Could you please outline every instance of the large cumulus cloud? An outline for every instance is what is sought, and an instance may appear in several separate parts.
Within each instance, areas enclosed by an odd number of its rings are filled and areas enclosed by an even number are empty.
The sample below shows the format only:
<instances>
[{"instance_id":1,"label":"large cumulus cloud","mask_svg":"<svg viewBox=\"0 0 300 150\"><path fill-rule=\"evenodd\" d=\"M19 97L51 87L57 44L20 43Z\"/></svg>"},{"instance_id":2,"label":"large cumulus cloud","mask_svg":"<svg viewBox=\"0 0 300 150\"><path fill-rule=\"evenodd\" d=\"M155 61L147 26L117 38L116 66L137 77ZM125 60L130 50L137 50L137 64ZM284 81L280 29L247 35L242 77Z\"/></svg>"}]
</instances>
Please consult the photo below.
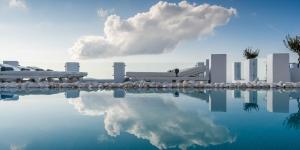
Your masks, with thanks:
<instances>
[{"instance_id":1,"label":"large cumulus cloud","mask_svg":"<svg viewBox=\"0 0 300 150\"><path fill-rule=\"evenodd\" d=\"M113 99L111 94L105 93L91 93L80 96L82 98L71 102L81 113L91 115L97 115L104 114L104 121L105 129L110 136L117 136L123 132L126 132L134 135L139 138L148 140L153 145L160 149L164 149L178 147L182 149L186 149L193 145L198 145L202 146L215 145L235 141L235 137L231 135L230 131L226 128L220 125L215 124L213 120L210 117L203 113L199 113L198 110L193 110L185 111L181 109L175 101L168 96L168 97L153 95L149 94L129 96L124 99Z\"/></svg>"},{"instance_id":2,"label":"large cumulus cloud","mask_svg":"<svg viewBox=\"0 0 300 150\"><path fill-rule=\"evenodd\" d=\"M120 56L144 54L158 54L172 51L176 47L179 42L190 39L193 39L213 33L214 29L219 26L224 25L230 20L230 18L236 14L236 10L232 8L225 8L220 6L205 4L199 5L191 4L186 1L179 2L178 4L165 2L161 1L151 7L148 12L139 13L134 16L124 20L119 17L121 16L111 15L106 19L104 29L104 36L84 36L78 39L71 49L71 52L75 57L83 59L94 58L103 58L107 57Z\"/></svg>"}]
</instances>

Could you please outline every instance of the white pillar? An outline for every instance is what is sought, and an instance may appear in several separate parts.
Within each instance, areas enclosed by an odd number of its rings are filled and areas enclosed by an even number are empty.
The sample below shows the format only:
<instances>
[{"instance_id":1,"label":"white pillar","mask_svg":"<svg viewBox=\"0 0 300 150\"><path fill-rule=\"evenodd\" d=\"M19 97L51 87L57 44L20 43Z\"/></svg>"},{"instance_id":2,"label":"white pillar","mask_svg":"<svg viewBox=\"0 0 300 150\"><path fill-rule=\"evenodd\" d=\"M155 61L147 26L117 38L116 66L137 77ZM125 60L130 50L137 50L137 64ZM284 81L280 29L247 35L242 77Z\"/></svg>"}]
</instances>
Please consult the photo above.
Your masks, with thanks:
<instances>
[{"instance_id":1,"label":"white pillar","mask_svg":"<svg viewBox=\"0 0 300 150\"><path fill-rule=\"evenodd\" d=\"M257 59L248 59L244 61L244 74L245 72L244 77L246 82L251 82L256 80L257 78Z\"/></svg>"},{"instance_id":2,"label":"white pillar","mask_svg":"<svg viewBox=\"0 0 300 150\"><path fill-rule=\"evenodd\" d=\"M114 82L124 82L125 78L125 63L121 62L115 62L113 68L114 66Z\"/></svg>"},{"instance_id":3,"label":"white pillar","mask_svg":"<svg viewBox=\"0 0 300 150\"><path fill-rule=\"evenodd\" d=\"M211 83L226 83L227 73L227 55L225 54L212 54L211 57L211 62L210 79Z\"/></svg>"},{"instance_id":4,"label":"white pillar","mask_svg":"<svg viewBox=\"0 0 300 150\"><path fill-rule=\"evenodd\" d=\"M273 53L275 54L268 55L267 58L267 82L270 83L275 83L280 81L285 82L290 82L290 78L289 63L289 54L287 53Z\"/></svg>"}]
</instances>

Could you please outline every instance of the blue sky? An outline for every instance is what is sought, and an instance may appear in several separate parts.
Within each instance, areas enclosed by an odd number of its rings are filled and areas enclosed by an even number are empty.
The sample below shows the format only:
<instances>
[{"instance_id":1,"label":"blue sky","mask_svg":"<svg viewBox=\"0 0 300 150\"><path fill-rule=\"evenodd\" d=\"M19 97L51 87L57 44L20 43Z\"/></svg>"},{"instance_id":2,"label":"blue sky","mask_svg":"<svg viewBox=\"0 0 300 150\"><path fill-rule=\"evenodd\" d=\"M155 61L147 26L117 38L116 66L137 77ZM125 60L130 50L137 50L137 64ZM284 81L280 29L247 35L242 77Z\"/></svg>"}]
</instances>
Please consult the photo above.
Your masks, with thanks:
<instances>
[{"instance_id":1,"label":"blue sky","mask_svg":"<svg viewBox=\"0 0 300 150\"><path fill-rule=\"evenodd\" d=\"M159 1L153 0L146 0L142 1L138 0L88 0L20 0L25 4L26 8L14 7L9 5L10 0L0 0L0 46L1 60L15 59L28 63L39 64L54 63L62 63L66 61L79 61L84 63L121 61L130 62L196 62L209 57L211 53L228 53L230 57L237 61L242 60L242 50L248 46L261 49L261 53L260 57L264 57L268 54L274 52L289 52L284 46L282 41L287 33L294 35L300 33L300 21L299 17L300 11L300 1L296 0L266 0L262 1L258 0L217 0L205 1L189 0L188 3L195 3L199 5L206 3L213 5L219 5L225 8L234 8L238 11L236 16L232 16L227 24L215 28L212 35L193 39L185 40L177 45L171 52L155 55L144 55L122 56L107 58L100 58L88 60L77 60L70 57L69 50L80 37L88 35L94 35L101 36L104 34L103 29L106 18L100 16L97 13L100 9L109 11L109 14L115 14L124 19L131 17L140 12L147 12L151 6L155 5ZM166 1L177 3L181 1ZM296 57L291 57L293 61ZM86 67L87 71L90 69Z\"/></svg>"}]
</instances>

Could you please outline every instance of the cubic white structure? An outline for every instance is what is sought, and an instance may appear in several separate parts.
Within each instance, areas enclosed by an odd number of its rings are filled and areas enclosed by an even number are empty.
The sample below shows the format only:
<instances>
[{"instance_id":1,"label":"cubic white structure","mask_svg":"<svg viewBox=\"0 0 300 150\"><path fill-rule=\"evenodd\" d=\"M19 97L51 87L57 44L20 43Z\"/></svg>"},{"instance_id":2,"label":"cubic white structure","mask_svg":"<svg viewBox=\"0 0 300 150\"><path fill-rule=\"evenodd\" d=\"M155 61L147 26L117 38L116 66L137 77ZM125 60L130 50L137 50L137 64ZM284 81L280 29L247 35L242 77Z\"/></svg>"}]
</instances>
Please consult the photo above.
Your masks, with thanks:
<instances>
[{"instance_id":1,"label":"cubic white structure","mask_svg":"<svg viewBox=\"0 0 300 150\"><path fill-rule=\"evenodd\" d=\"M114 68L114 76L113 74L114 78L114 82L121 83L119 82L124 82L125 78L125 63L121 62L115 62L113 66Z\"/></svg>"},{"instance_id":2,"label":"cubic white structure","mask_svg":"<svg viewBox=\"0 0 300 150\"><path fill-rule=\"evenodd\" d=\"M226 83L227 75L227 55L225 54L212 54L211 57L211 61L210 78L210 82L213 83Z\"/></svg>"},{"instance_id":3,"label":"cubic white structure","mask_svg":"<svg viewBox=\"0 0 300 150\"><path fill-rule=\"evenodd\" d=\"M268 55L267 58L267 82L270 83L274 83L282 81L283 82L290 82L291 80L290 72L289 67L289 54L287 53L273 53L275 54Z\"/></svg>"},{"instance_id":4,"label":"cubic white structure","mask_svg":"<svg viewBox=\"0 0 300 150\"><path fill-rule=\"evenodd\" d=\"M291 81L294 82L300 82L300 66L299 68L297 63L294 63L290 65L290 71Z\"/></svg>"},{"instance_id":5,"label":"cubic white structure","mask_svg":"<svg viewBox=\"0 0 300 150\"><path fill-rule=\"evenodd\" d=\"M79 72L79 70L80 66L78 62L66 62L65 65L65 71L68 72Z\"/></svg>"},{"instance_id":6,"label":"cubic white structure","mask_svg":"<svg viewBox=\"0 0 300 150\"><path fill-rule=\"evenodd\" d=\"M288 113L289 111L289 94L285 92L275 91L276 90L271 90L267 92L267 109L269 112L273 112Z\"/></svg>"},{"instance_id":7,"label":"cubic white structure","mask_svg":"<svg viewBox=\"0 0 300 150\"><path fill-rule=\"evenodd\" d=\"M233 65L233 81L237 81L242 80L242 66L241 62L234 62Z\"/></svg>"},{"instance_id":8,"label":"cubic white structure","mask_svg":"<svg viewBox=\"0 0 300 150\"><path fill-rule=\"evenodd\" d=\"M257 67L258 69L257 64L257 59L248 59L244 61L244 78L246 82L250 82L254 81L258 79L257 72L258 71Z\"/></svg>"},{"instance_id":9,"label":"cubic white structure","mask_svg":"<svg viewBox=\"0 0 300 150\"><path fill-rule=\"evenodd\" d=\"M3 64L7 64L12 66L17 67L19 66L19 62L17 61L3 61Z\"/></svg>"}]
</instances>

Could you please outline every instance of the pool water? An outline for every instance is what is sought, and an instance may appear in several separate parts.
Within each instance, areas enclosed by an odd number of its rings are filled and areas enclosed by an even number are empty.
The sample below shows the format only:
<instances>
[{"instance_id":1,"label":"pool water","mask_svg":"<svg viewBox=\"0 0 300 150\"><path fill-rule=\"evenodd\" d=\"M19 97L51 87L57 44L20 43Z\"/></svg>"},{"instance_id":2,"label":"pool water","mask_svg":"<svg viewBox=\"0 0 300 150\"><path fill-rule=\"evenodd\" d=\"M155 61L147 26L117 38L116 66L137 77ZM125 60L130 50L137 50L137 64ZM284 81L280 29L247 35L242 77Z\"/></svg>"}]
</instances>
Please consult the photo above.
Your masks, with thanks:
<instances>
[{"instance_id":1,"label":"pool water","mask_svg":"<svg viewBox=\"0 0 300 150\"><path fill-rule=\"evenodd\" d=\"M0 95L0 149L23 150L85 150L112 149L129 150L178 149L184 150L189 149L195 150L200 149L212 150L217 149L235 149L240 150L267 149L290 150L300 149L300 90L213 90L181 89L133 89L125 90L121 89L107 90L85 90L81 91L72 89L50 90L32 89L27 91L13 90L1 90Z\"/></svg>"}]
</instances>

